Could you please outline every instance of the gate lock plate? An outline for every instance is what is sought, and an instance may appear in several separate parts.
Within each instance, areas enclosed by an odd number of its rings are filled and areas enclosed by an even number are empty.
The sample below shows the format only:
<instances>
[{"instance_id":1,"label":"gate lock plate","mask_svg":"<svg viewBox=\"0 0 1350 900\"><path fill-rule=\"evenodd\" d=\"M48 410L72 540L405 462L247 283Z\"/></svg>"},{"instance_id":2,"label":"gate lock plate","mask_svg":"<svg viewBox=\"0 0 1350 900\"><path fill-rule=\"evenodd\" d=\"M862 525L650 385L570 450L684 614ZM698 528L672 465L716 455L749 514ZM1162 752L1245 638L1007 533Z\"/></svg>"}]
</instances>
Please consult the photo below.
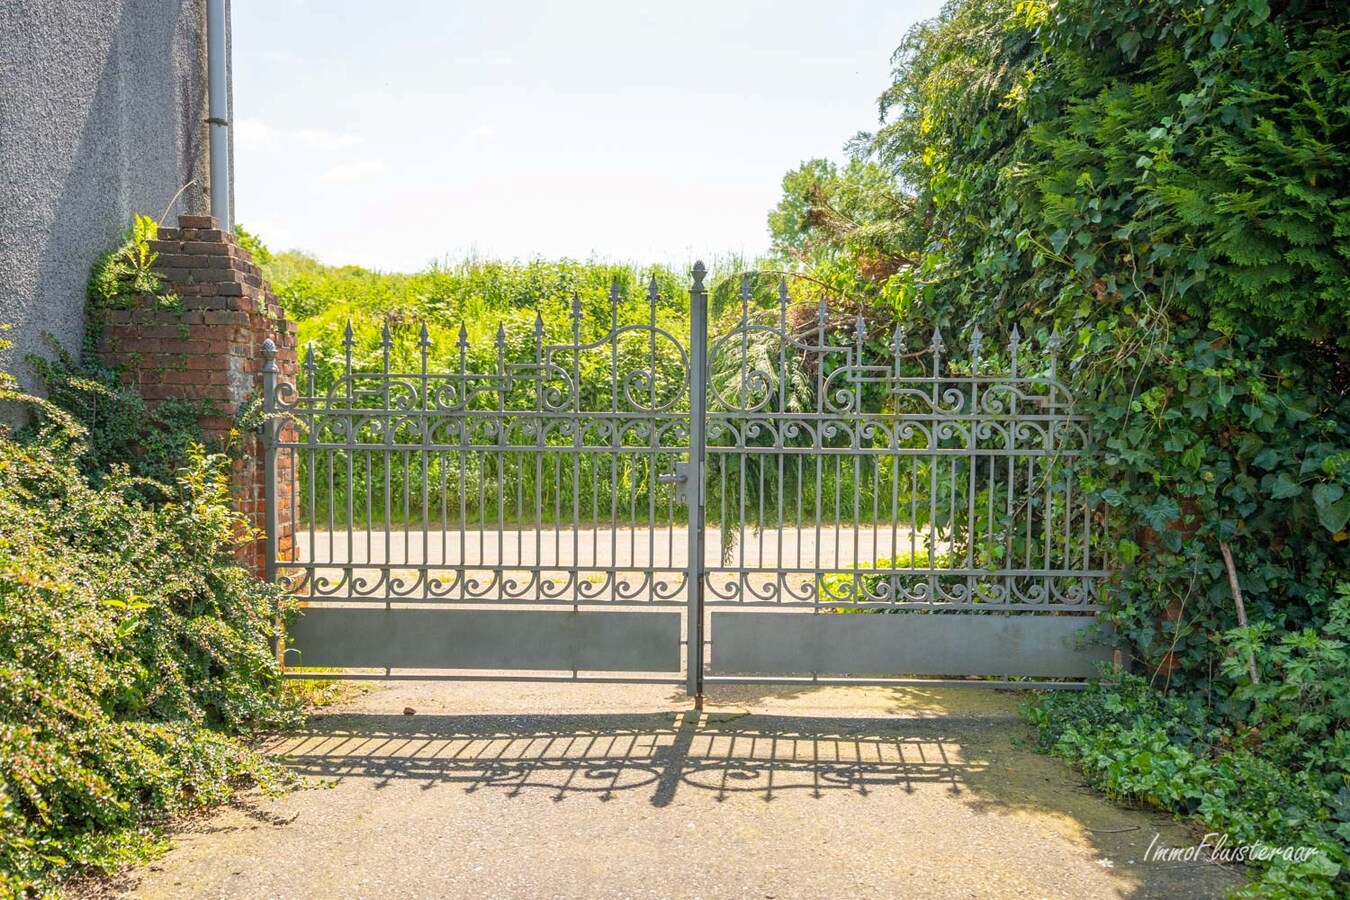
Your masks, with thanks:
<instances>
[{"instance_id":1,"label":"gate lock plate","mask_svg":"<svg viewBox=\"0 0 1350 900\"><path fill-rule=\"evenodd\" d=\"M690 506L689 487L690 477L689 479L690 466L689 462L676 462L673 473L659 475L657 479L658 483L675 485L674 492L674 502L679 505Z\"/></svg>"}]
</instances>

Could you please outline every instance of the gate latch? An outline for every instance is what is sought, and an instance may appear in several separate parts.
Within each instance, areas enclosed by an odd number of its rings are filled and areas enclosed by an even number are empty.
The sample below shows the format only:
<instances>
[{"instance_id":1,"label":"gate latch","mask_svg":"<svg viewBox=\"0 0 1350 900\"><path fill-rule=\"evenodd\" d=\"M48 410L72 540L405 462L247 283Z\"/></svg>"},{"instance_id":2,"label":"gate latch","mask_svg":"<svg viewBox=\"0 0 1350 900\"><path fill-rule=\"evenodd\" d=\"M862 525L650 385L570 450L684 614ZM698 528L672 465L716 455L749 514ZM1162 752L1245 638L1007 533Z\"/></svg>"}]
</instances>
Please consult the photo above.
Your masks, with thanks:
<instances>
[{"instance_id":1,"label":"gate latch","mask_svg":"<svg viewBox=\"0 0 1350 900\"><path fill-rule=\"evenodd\" d=\"M675 485L674 494L674 502L679 505L689 506L689 462L677 462L674 467L674 472L670 474L662 474L657 477L658 483Z\"/></svg>"}]
</instances>

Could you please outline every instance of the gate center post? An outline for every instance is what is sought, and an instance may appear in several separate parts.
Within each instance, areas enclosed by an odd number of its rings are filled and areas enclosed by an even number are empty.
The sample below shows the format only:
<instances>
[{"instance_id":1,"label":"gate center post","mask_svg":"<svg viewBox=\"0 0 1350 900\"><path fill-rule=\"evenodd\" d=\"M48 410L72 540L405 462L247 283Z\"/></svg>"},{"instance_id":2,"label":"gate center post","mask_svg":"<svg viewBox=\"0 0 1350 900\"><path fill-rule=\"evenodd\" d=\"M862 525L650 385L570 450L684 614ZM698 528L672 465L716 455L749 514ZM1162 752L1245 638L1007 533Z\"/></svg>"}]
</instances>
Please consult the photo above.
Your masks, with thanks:
<instances>
[{"instance_id":1,"label":"gate center post","mask_svg":"<svg viewBox=\"0 0 1350 900\"><path fill-rule=\"evenodd\" d=\"M688 693L694 700L696 710L703 707L704 644L703 640L704 600L705 479L707 306L708 295L704 283L707 269L701 260L693 265L690 294L691 312L689 386L690 390L688 563L687 662Z\"/></svg>"}]
</instances>

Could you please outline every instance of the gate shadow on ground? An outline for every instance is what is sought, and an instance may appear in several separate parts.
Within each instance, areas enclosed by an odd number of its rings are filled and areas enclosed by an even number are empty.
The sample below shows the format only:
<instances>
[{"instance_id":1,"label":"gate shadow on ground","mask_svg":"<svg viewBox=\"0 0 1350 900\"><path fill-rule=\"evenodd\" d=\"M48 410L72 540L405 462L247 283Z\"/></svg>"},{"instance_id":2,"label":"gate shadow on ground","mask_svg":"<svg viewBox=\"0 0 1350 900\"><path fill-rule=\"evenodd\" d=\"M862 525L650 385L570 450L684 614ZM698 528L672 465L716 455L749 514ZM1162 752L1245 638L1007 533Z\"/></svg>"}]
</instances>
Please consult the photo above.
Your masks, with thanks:
<instances>
[{"instance_id":1,"label":"gate shadow on ground","mask_svg":"<svg viewBox=\"0 0 1350 900\"><path fill-rule=\"evenodd\" d=\"M1111 805L1085 787L1057 761L1014 746L1013 739L1022 727L1005 714L978 713L926 718L885 715L842 717L723 712L521 715L382 715L342 713L318 717L304 730L279 738L267 749L298 775L336 781L363 780L380 789L411 780L427 791L450 785L469 793L494 792L505 798L542 794L557 803L588 798L601 803L632 795L660 808L702 797L716 802L752 798L768 803L801 796L811 801L846 792L862 800L877 799L879 812L896 809L881 796L928 794L915 803L930 803L936 789L978 815L1017 817L1019 822L1038 821L1041 833L1057 832L1088 844L1103 866L1121 866L1121 874L1137 884L1128 897L1220 897L1243 883L1239 875L1202 864L1173 867L1135 863L1155 831L1177 846L1189 841L1189 828L1163 816Z\"/></svg>"},{"instance_id":2,"label":"gate shadow on ground","mask_svg":"<svg viewBox=\"0 0 1350 900\"><path fill-rule=\"evenodd\" d=\"M703 791L720 801L734 794L759 794L767 802L788 791L822 797L826 792L849 791L863 796L882 787L913 791L922 783L939 783L959 795L988 765L972 755L940 720L852 719L716 713L661 713L653 714L506 716L401 716L336 715L320 719L269 748L296 774L331 779L415 779L430 787L456 783L468 791L497 790L513 796L527 791L546 791L558 802L577 795L608 799L620 792L645 791L654 806L668 806L680 789Z\"/></svg>"}]
</instances>

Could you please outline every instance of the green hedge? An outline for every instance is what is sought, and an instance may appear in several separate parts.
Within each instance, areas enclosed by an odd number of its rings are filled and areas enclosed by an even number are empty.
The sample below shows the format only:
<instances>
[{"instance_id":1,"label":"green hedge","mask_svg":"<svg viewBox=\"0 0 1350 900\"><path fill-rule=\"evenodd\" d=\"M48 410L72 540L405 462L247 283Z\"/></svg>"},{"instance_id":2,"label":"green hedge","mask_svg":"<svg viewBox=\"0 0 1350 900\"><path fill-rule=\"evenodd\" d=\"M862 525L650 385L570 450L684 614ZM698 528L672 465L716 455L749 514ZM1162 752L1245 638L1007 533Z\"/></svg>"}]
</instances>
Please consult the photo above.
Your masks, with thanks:
<instances>
[{"instance_id":1,"label":"green hedge","mask_svg":"<svg viewBox=\"0 0 1350 900\"><path fill-rule=\"evenodd\" d=\"M80 468L91 445L86 429L56 406L26 399L0 384L0 400L33 404L41 424L20 439L0 433L0 894L44 891L60 876L91 870L109 870L151 852L158 842L153 826L166 815L222 800L248 779L276 783L277 772L237 737L288 719L272 649L283 597L235 564L231 548L244 523L230 506L227 458L195 447L170 484L133 476L122 466L105 472L96 486Z\"/></svg>"}]
</instances>

